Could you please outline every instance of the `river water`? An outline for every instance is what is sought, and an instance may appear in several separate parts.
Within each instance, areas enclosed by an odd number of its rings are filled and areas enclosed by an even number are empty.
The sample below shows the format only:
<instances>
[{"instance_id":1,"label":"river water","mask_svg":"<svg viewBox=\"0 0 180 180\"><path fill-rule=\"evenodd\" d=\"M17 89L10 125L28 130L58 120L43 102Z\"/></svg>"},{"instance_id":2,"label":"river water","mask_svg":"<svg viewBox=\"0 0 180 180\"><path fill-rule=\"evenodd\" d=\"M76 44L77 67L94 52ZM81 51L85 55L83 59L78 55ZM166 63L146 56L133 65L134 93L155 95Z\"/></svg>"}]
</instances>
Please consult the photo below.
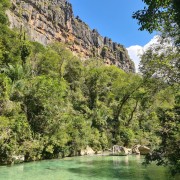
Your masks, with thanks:
<instances>
[{"instance_id":1,"label":"river water","mask_svg":"<svg viewBox=\"0 0 180 180\"><path fill-rule=\"evenodd\" d=\"M85 156L81 157L77 157L67 158L59 160L48 160L36 162L26 163L15 165L10 167L2 166L0 168L0 180L169 180L168 171L163 167L158 167L155 165L151 165L147 167L142 165L143 158L139 156Z\"/></svg>"}]
</instances>

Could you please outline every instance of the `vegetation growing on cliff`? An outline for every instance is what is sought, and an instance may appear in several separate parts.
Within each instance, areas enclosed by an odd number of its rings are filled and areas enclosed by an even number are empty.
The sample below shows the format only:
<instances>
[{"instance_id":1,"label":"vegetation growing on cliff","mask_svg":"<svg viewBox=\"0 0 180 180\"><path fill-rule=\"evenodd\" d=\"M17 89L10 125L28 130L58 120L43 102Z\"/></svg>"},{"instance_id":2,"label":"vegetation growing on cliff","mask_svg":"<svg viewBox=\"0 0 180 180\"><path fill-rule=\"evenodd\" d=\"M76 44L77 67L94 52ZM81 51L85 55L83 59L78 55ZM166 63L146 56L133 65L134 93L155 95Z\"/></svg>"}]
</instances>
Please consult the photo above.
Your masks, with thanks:
<instances>
[{"instance_id":1,"label":"vegetation growing on cliff","mask_svg":"<svg viewBox=\"0 0 180 180\"><path fill-rule=\"evenodd\" d=\"M153 149L159 147L157 154L166 152L165 156L168 155L170 162L178 163L179 152L177 148L173 148L171 141L175 142L177 147L179 142L178 138L179 128L179 85L177 81L169 81L163 78L156 78L152 75L159 72L155 65L159 62L159 58L158 54L146 53L142 58L142 76L135 74L127 73L114 66L106 66L99 60L92 59L82 62L69 51L61 43L54 43L46 47L38 43L26 40L26 35L22 32L14 32L7 27L8 22L4 12L5 9L8 5L5 0L1 0L0 15L0 163L5 164L12 163L14 155L25 155L25 160L28 161L69 156L78 155L79 151L88 145L97 151L113 147L112 145L117 144L129 147L137 143L147 145ZM179 172L178 165L174 170L174 172ZM169 64L163 64L163 67L169 67ZM169 59L165 54L162 58ZM150 63L146 60L153 59Z\"/></svg>"}]
</instances>

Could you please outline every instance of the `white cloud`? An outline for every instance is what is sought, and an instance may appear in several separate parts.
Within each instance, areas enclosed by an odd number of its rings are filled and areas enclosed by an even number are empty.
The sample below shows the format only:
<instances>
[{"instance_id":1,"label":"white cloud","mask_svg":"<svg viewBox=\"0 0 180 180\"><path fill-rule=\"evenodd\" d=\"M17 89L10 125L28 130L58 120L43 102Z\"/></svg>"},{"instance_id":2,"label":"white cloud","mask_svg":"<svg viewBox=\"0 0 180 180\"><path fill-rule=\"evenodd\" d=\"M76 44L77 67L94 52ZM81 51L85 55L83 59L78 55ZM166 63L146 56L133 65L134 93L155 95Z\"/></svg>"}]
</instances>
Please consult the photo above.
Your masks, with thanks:
<instances>
[{"instance_id":1,"label":"white cloud","mask_svg":"<svg viewBox=\"0 0 180 180\"><path fill-rule=\"evenodd\" d=\"M135 64L136 72L138 72L138 68L140 61L140 57L143 53L144 52L151 46L153 45L157 45L161 43L159 41L160 39L158 35L157 35L155 36L144 46L134 45L127 48L128 52L128 53L130 57L134 62Z\"/></svg>"},{"instance_id":2,"label":"white cloud","mask_svg":"<svg viewBox=\"0 0 180 180\"><path fill-rule=\"evenodd\" d=\"M140 61L140 57L143 53L143 47L138 45L133 45L135 46L129 46L131 47L127 48L128 52L129 55L132 60L134 61L135 65L136 73L138 70L139 63Z\"/></svg>"}]
</instances>

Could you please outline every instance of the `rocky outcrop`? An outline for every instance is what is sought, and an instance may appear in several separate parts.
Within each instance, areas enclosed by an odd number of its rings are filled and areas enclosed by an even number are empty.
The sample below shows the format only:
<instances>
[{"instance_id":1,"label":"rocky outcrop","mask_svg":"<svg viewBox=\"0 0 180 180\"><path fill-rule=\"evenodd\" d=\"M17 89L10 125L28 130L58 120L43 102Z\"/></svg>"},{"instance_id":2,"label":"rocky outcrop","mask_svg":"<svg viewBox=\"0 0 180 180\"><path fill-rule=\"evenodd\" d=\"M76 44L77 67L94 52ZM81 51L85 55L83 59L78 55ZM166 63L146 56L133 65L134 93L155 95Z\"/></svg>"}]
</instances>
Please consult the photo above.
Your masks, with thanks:
<instances>
[{"instance_id":1,"label":"rocky outcrop","mask_svg":"<svg viewBox=\"0 0 180 180\"><path fill-rule=\"evenodd\" d=\"M132 149L132 151L134 154L138 154L145 155L149 153L150 153L150 148L146 147L148 146L139 145L135 145Z\"/></svg>"},{"instance_id":2,"label":"rocky outcrop","mask_svg":"<svg viewBox=\"0 0 180 180\"><path fill-rule=\"evenodd\" d=\"M129 57L126 49L121 45L112 41L111 38L103 37L99 34L97 30L91 30L87 24L82 21L79 17L74 17L73 13L72 6L67 0L12 0L12 6L11 11L8 11L7 14L9 18L10 24L12 28L16 27L25 30L29 36L31 40L40 42L45 45L55 40L66 43L71 51L78 55L84 59L94 57L103 59L105 63L109 65L113 64L126 71L127 72L135 72L134 64Z\"/></svg>"},{"instance_id":3,"label":"rocky outcrop","mask_svg":"<svg viewBox=\"0 0 180 180\"><path fill-rule=\"evenodd\" d=\"M94 155L95 153L95 152L91 147L87 146L86 148L81 150L80 153L81 156L88 155Z\"/></svg>"},{"instance_id":4,"label":"rocky outcrop","mask_svg":"<svg viewBox=\"0 0 180 180\"><path fill-rule=\"evenodd\" d=\"M132 149L131 148L127 148L128 154L131 155L132 153Z\"/></svg>"},{"instance_id":5,"label":"rocky outcrop","mask_svg":"<svg viewBox=\"0 0 180 180\"><path fill-rule=\"evenodd\" d=\"M12 157L12 162L16 164L17 163L21 163L25 161L25 156L23 155L15 155L13 156Z\"/></svg>"},{"instance_id":6,"label":"rocky outcrop","mask_svg":"<svg viewBox=\"0 0 180 180\"><path fill-rule=\"evenodd\" d=\"M146 146L140 146L139 149L141 155L145 155L150 153L150 148L149 148Z\"/></svg>"},{"instance_id":7,"label":"rocky outcrop","mask_svg":"<svg viewBox=\"0 0 180 180\"><path fill-rule=\"evenodd\" d=\"M135 145L132 149L132 153L135 154L140 154L139 147L142 145Z\"/></svg>"},{"instance_id":8,"label":"rocky outcrop","mask_svg":"<svg viewBox=\"0 0 180 180\"><path fill-rule=\"evenodd\" d=\"M115 155L124 156L129 154L129 151L126 147L115 145L113 147L113 155Z\"/></svg>"}]
</instances>

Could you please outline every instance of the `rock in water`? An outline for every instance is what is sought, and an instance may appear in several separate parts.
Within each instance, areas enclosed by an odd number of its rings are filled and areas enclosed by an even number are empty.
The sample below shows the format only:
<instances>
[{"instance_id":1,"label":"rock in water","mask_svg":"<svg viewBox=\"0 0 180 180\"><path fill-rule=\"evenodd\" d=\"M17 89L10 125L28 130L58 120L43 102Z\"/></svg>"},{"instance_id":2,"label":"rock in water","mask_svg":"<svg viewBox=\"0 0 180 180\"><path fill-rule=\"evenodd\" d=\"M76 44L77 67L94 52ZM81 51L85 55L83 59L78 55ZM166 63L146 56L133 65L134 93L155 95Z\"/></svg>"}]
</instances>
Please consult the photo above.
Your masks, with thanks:
<instances>
[{"instance_id":1,"label":"rock in water","mask_svg":"<svg viewBox=\"0 0 180 180\"><path fill-rule=\"evenodd\" d=\"M150 148L149 148L146 146L140 146L139 149L141 155L145 155L150 153Z\"/></svg>"},{"instance_id":2,"label":"rock in water","mask_svg":"<svg viewBox=\"0 0 180 180\"><path fill-rule=\"evenodd\" d=\"M81 150L80 153L81 156L86 155L94 155L95 153L95 152L91 147L87 146L86 148Z\"/></svg>"},{"instance_id":3,"label":"rock in water","mask_svg":"<svg viewBox=\"0 0 180 180\"><path fill-rule=\"evenodd\" d=\"M13 163L21 163L25 161L25 156L23 155L14 155L13 157L12 155Z\"/></svg>"},{"instance_id":4,"label":"rock in water","mask_svg":"<svg viewBox=\"0 0 180 180\"><path fill-rule=\"evenodd\" d=\"M113 148L113 155L118 155L122 156L130 154L129 153L129 152L127 148L122 146L114 145Z\"/></svg>"},{"instance_id":5,"label":"rock in water","mask_svg":"<svg viewBox=\"0 0 180 180\"><path fill-rule=\"evenodd\" d=\"M150 148L146 147L148 146L140 145L135 145L132 149L132 153L137 154L145 155L149 153L150 153Z\"/></svg>"},{"instance_id":6,"label":"rock in water","mask_svg":"<svg viewBox=\"0 0 180 180\"><path fill-rule=\"evenodd\" d=\"M140 154L139 147L142 145L135 145L132 149L132 153L135 154Z\"/></svg>"}]
</instances>

